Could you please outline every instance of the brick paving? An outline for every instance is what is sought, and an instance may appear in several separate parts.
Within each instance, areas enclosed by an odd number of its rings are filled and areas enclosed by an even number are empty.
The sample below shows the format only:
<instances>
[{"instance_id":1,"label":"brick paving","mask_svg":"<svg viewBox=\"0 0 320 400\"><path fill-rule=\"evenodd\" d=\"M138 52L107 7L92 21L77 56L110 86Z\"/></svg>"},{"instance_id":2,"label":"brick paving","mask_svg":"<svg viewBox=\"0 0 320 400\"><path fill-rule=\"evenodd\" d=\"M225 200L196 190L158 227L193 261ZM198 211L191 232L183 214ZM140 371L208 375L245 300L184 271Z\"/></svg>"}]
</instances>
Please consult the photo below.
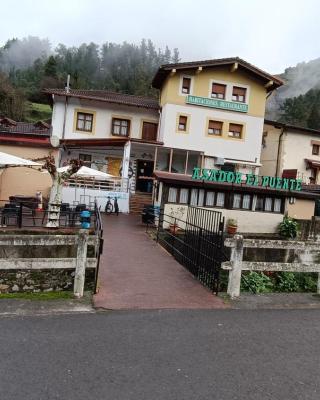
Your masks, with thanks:
<instances>
[{"instance_id":1,"label":"brick paving","mask_svg":"<svg viewBox=\"0 0 320 400\"><path fill-rule=\"evenodd\" d=\"M104 230L104 251L100 261L99 284L99 293L94 296L94 307L117 310L126 309L211 309L227 307L222 300L211 293L208 289L204 287L168 253L145 233L145 226L141 226L141 217L133 215L103 216Z\"/></svg>"}]
</instances>

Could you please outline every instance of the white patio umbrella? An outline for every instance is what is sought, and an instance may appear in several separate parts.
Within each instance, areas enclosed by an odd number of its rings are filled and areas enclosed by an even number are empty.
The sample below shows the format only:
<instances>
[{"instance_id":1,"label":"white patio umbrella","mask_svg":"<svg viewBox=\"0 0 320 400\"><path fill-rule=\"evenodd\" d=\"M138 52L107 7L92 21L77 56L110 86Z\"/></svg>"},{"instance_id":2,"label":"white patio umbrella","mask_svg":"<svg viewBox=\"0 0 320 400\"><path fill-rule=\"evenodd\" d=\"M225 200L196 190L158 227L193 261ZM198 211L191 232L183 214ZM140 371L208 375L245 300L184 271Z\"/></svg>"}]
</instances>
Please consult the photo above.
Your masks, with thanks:
<instances>
[{"instance_id":1,"label":"white patio umbrella","mask_svg":"<svg viewBox=\"0 0 320 400\"><path fill-rule=\"evenodd\" d=\"M24 166L37 166L41 168L42 164L32 161L25 159L6 153L0 152L0 169L3 168L13 167Z\"/></svg>"},{"instance_id":2,"label":"white patio umbrella","mask_svg":"<svg viewBox=\"0 0 320 400\"><path fill-rule=\"evenodd\" d=\"M84 166L82 166L76 173L72 175L74 177L91 178L99 180L105 180L115 178L115 176L103 172ZM65 166L57 169L58 172L61 173L65 172L71 167L69 166Z\"/></svg>"}]
</instances>

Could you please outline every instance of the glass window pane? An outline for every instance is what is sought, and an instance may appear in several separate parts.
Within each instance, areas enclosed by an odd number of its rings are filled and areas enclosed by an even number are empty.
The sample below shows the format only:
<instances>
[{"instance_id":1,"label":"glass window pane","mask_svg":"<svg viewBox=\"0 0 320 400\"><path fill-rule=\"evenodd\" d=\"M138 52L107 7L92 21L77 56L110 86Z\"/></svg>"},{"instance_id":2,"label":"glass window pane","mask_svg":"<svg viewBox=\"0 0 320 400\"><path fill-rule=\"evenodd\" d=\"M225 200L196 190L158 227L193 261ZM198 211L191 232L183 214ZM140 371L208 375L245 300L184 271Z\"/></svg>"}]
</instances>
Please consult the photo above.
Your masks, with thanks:
<instances>
[{"instance_id":1,"label":"glass window pane","mask_svg":"<svg viewBox=\"0 0 320 400\"><path fill-rule=\"evenodd\" d=\"M265 200L265 211L272 211L272 198L267 197Z\"/></svg>"},{"instance_id":2,"label":"glass window pane","mask_svg":"<svg viewBox=\"0 0 320 400\"><path fill-rule=\"evenodd\" d=\"M91 127L92 125L91 121L86 121L85 124L85 130L90 131L93 129Z\"/></svg>"},{"instance_id":3,"label":"glass window pane","mask_svg":"<svg viewBox=\"0 0 320 400\"><path fill-rule=\"evenodd\" d=\"M216 193L212 192L207 192L206 199L206 206L214 206L214 194Z\"/></svg>"},{"instance_id":4,"label":"glass window pane","mask_svg":"<svg viewBox=\"0 0 320 400\"><path fill-rule=\"evenodd\" d=\"M240 208L241 202L241 195L239 194L234 194L233 199L233 208Z\"/></svg>"},{"instance_id":5,"label":"glass window pane","mask_svg":"<svg viewBox=\"0 0 320 400\"><path fill-rule=\"evenodd\" d=\"M222 207L224 206L225 196L225 194L221 192L220 192L218 193L217 194L216 201L216 205Z\"/></svg>"},{"instance_id":6,"label":"glass window pane","mask_svg":"<svg viewBox=\"0 0 320 400\"><path fill-rule=\"evenodd\" d=\"M250 204L251 196L249 195L243 195L243 199L242 208L245 209L250 209Z\"/></svg>"},{"instance_id":7,"label":"glass window pane","mask_svg":"<svg viewBox=\"0 0 320 400\"><path fill-rule=\"evenodd\" d=\"M200 189L199 192L198 202L198 206L202 207L204 204L204 196L205 192L204 189Z\"/></svg>"},{"instance_id":8,"label":"glass window pane","mask_svg":"<svg viewBox=\"0 0 320 400\"><path fill-rule=\"evenodd\" d=\"M119 125L115 125L113 129L113 134L120 134L120 126Z\"/></svg>"},{"instance_id":9,"label":"glass window pane","mask_svg":"<svg viewBox=\"0 0 320 400\"><path fill-rule=\"evenodd\" d=\"M173 187L169 188L168 201L168 202L175 203L177 200L177 188L171 188Z\"/></svg>"},{"instance_id":10,"label":"glass window pane","mask_svg":"<svg viewBox=\"0 0 320 400\"><path fill-rule=\"evenodd\" d=\"M263 199L264 201L263 197L257 197L256 202L255 211L264 211L263 204Z\"/></svg>"},{"instance_id":11,"label":"glass window pane","mask_svg":"<svg viewBox=\"0 0 320 400\"><path fill-rule=\"evenodd\" d=\"M78 129L84 129L84 120L82 119L78 119L78 124L77 125Z\"/></svg>"},{"instance_id":12,"label":"glass window pane","mask_svg":"<svg viewBox=\"0 0 320 400\"><path fill-rule=\"evenodd\" d=\"M281 212L281 199L278 199L278 198L274 200L274 212Z\"/></svg>"},{"instance_id":13,"label":"glass window pane","mask_svg":"<svg viewBox=\"0 0 320 400\"><path fill-rule=\"evenodd\" d=\"M198 189L193 189L192 188L191 193L190 205L195 206L197 205Z\"/></svg>"},{"instance_id":14,"label":"glass window pane","mask_svg":"<svg viewBox=\"0 0 320 400\"><path fill-rule=\"evenodd\" d=\"M188 196L189 190L187 189L182 189L181 188L180 193L179 203L183 204L187 204L188 202Z\"/></svg>"}]
</instances>

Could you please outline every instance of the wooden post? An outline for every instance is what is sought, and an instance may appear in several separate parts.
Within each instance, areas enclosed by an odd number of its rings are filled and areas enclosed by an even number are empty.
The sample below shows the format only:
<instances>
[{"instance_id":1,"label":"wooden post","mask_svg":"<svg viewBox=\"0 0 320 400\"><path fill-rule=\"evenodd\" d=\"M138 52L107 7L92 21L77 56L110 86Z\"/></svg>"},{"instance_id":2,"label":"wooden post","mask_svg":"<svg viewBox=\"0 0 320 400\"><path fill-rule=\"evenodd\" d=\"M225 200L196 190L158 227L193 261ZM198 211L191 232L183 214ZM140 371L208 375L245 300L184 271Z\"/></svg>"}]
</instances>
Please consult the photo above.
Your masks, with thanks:
<instances>
[{"instance_id":1,"label":"wooden post","mask_svg":"<svg viewBox=\"0 0 320 400\"><path fill-rule=\"evenodd\" d=\"M227 293L231 298L240 297L241 272L242 268L243 252L243 236L239 235L235 235L234 240L235 246L231 250L231 257L230 262L231 260L232 269L229 273Z\"/></svg>"},{"instance_id":2,"label":"wooden post","mask_svg":"<svg viewBox=\"0 0 320 400\"><path fill-rule=\"evenodd\" d=\"M189 155L189 151L187 149L186 156L185 165L185 169L184 174L186 175L187 174L188 162Z\"/></svg>"},{"instance_id":3,"label":"wooden post","mask_svg":"<svg viewBox=\"0 0 320 400\"><path fill-rule=\"evenodd\" d=\"M171 147L170 151L169 166L169 171L167 172L171 172L172 163L173 155L173 150Z\"/></svg>"},{"instance_id":4,"label":"wooden post","mask_svg":"<svg viewBox=\"0 0 320 400\"><path fill-rule=\"evenodd\" d=\"M88 230L81 229L78 234L77 247L77 254L76 267L74 281L74 295L79 298L83 296L85 279L85 275L87 256Z\"/></svg>"}]
</instances>

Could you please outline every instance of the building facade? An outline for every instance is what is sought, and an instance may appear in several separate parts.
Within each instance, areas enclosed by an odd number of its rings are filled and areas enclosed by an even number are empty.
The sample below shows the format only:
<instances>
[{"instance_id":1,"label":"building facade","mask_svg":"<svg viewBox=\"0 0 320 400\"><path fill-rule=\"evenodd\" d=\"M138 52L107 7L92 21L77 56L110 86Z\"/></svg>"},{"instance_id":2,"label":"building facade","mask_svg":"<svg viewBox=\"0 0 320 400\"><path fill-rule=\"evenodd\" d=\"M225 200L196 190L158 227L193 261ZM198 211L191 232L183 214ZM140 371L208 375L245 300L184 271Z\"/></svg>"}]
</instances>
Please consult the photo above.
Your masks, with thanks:
<instances>
[{"instance_id":1,"label":"building facade","mask_svg":"<svg viewBox=\"0 0 320 400\"><path fill-rule=\"evenodd\" d=\"M261 156L261 164L262 162L261 172L263 175L280 176L289 176L293 178L301 179L305 185L320 184L320 176L319 172L320 164L320 131L295 126L274 121L266 120L264 126Z\"/></svg>"},{"instance_id":2,"label":"building facade","mask_svg":"<svg viewBox=\"0 0 320 400\"><path fill-rule=\"evenodd\" d=\"M49 124L41 121L34 123L17 122L7 118L0 118L0 151L6 153L23 158L31 160L39 160L37 162L41 163L39 159L44 158L51 154L55 155L58 151L52 147L50 143L50 139L51 129ZM49 174L42 173L35 169L23 167L17 168L5 168L1 171L0 198L2 204L8 202L9 197L16 195L35 196L37 192L41 192L45 198L48 198L52 182L51 178Z\"/></svg>"}]
</instances>

